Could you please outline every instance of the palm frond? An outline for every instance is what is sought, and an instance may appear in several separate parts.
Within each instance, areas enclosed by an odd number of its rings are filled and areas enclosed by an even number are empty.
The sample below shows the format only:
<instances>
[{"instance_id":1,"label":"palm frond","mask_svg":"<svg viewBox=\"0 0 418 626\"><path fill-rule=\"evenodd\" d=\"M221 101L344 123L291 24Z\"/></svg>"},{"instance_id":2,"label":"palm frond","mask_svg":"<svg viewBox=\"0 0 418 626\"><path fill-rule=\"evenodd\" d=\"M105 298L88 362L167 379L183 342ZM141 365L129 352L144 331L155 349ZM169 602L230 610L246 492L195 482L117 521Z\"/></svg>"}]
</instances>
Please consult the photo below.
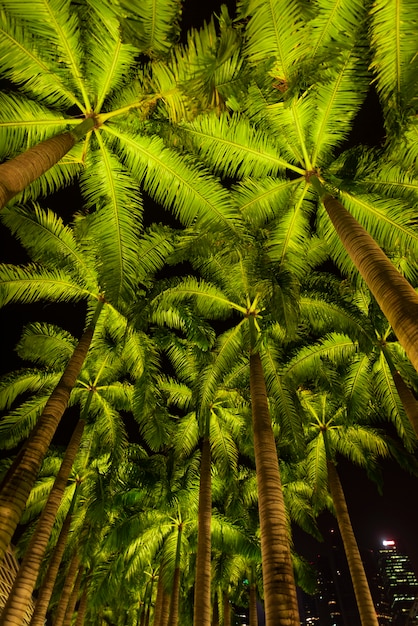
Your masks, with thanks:
<instances>
[{"instance_id":1,"label":"palm frond","mask_svg":"<svg viewBox=\"0 0 418 626\"><path fill-rule=\"evenodd\" d=\"M195 413L191 412L182 417L177 421L173 436L173 444L175 452L183 459L189 457L196 448L199 441L199 425Z\"/></svg>"},{"instance_id":2,"label":"palm frond","mask_svg":"<svg viewBox=\"0 0 418 626\"><path fill-rule=\"evenodd\" d=\"M186 159L175 152L165 147L161 139L155 136L151 138L137 136L133 137L108 125L102 128L121 143L116 145L116 150L121 150L121 157L137 179L141 182L144 188L151 197L168 210L172 211L177 218L185 225L189 225L196 220L203 228L207 223L218 224L228 232L233 226L233 220L237 218L229 200L229 195L214 178L209 176L206 172L191 165Z\"/></svg>"},{"instance_id":3,"label":"palm frond","mask_svg":"<svg viewBox=\"0 0 418 626\"><path fill-rule=\"evenodd\" d=\"M314 17L309 21L310 37L310 54L314 59L321 60L326 56L329 58L330 53L338 54L341 48L346 48L348 44L351 44L359 28L364 27L367 5L363 0L351 0L348 2L344 0L317 0L314 4Z\"/></svg>"},{"instance_id":4,"label":"palm frond","mask_svg":"<svg viewBox=\"0 0 418 626\"><path fill-rule=\"evenodd\" d=\"M65 226L62 220L53 211L42 209L37 203L32 207L15 207L9 210L5 209L3 213L2 220L17 238L29 253L32 260L36 262L48 264L53 260L55 267L61 267L70 269L80 276L88 287L93 290L98 291L97 278L91 262L92 255L85 247L84 251L77 241L74 232L69 226Z\"/></svg>"},{"instance_id":5,"label":"palm frond","mask_svg":"<svg viewBox=\"0 0 418 626\"><path fill-rule=\"evenodd\" d=\"M85 34L83 44L88 52L85 64L85 74L89 85L95 113L100 113L106 101L110 98L134 78L134 71L136 59L138 52L137 48L127 43L122 43L118 29L108 28L109 20L103 20L103 16L89 14L89 32Z\"/></svg>"},{"instance_id":6,"label":"palm frond","mask_svg":"<svg viewBox=\"0 0 418 626\"><path fill-rule=\"evenodd\" d=\"M248 20L245 31L246 39L245 51L251 63L256 64L267 60L275 59L270 71L272 77L288 82L297 68L299 62L303 60L309 52L309 41L306 27L306 16L303 15L302 4L294 0L284 3L279 0L242 0L239 7L239 15Z\"/></svg>"},{"instance_id":7,"label":"palm frond","mask_svg":"<svg viewBox=\"0 0 418 626\"><path fill-rule=\"evenodd\" d=\"M403 121L403 116L414 114L413 103L417 96L418 68L418 58L416 52L416 43L418 35L418 28L414 17L418 10L418 3L414 0L379 0L373 4L371 11L370 38L373 55L371 67L375 73L377 89L382 102L388 128L396 132Z\"/></svg>"},{"instance_id":8,"label":"palm frond","mask_svg":"<svg viewBox=\"0 0 418 626\"><path fill-rule=\"evenodd\" d=\"M25 326L21 337L16 347L16 350L20 358L51 368L62 368L65 366L72 354L77 341L71 334L60 327L45 323L39 322L35 322Z\"/></svg>"},{"instance_id":9,"label":"palm frond","mask_svg":"<svg viewBox=\"0 0 418 626\"><path fill-rule=\"evenodd\" d=\"M295 188L300 186L303 179L286 180L277 177L273 178L268 177L260 180L247 179L234 186L232 193L232 199L238 210L248 222L257 225L261 225L271 219L280 218L282 214L289 207L291 197L295 192Z\"/></svg>"},{"instance_id":10,"label":"palm frond","mask_svg":"<svg viewBox=\"0 0 418 626\"><path fill-rule=\"evenodd\" d=\"M138 241L141 229L142 203L137 184L111 153L98 134L97 138L101 149L89 157L87 166L80 182L87 209L94 211L86 217L88 233L95 241L100 257L99 274L108 299L116 304L124 294L132 292L138 261Z\"/></svg>"},{"instance_id":11,"label":"palm frond","mask_svg":"<svg viewBox=\"0 0 418 626\"><path fill-rule=\"evenodd\" d=\"M348 336L338 333L329 333L322 338L320 342L304 346L298 350L296 355L282 368L282 374L285 381L290 380L292 385L296 386L306 381L320 379L324 376L325 378L329 378L329 368L328 361L336 365L349 362L357 351L357 346Z\"/></svg>"},{"instance_id":12,"label":"palm frond","mask_svg":"<svg viewBox=\"0 0 418 626\"><path fill-rule=\"evenodd\" d=\"M272 417L278 422L280 429L280 442L291 442L295 450L300 446L302 439L302 423L298 410L298 402L293 391L287 387L286 383L280 374L277 359L277 354L275 348L269 344L262 349L261 356L268 395L271 399L274 411L272 407Z\"/></svg>"},{"instance_id":13,"label":"palm frond","mask_svg":"<svg viewBox=\"0 0 418 626\"><path fill-rule=\"evenodd\" d=\"M87 299L92 296L96 297L96 293L91 293L80 279L75 279L73 275L60 269L47 270L38 265L30 264L24 267L4 264L0 266L0 307L10 302L31 303L45 300L57 302L74 302Z\"/></svg>"},{"instance_id":14,"label":"palm frond","mask_svg":"<svg viewBox=\"0 0 418 626\"><path fill-rule=\"evenodd\" d=\"M10 449L15 447L29 436L44 408L49 396L40 395L23 403L3 417L0 422L0 445L2 449Z\"/></svg>"},{"instance_id":15,"label":"palm frond","mask_svg":"<svg viewBox=\"0 0 418 626\"><path fill-rule=\"evenodd\" d=\"M40 393L45 396L54 388L59 379L59 374L55 373L46 373L38 370L27 369L10 373L3 377L0 382L0 409L3 410L9 409L20 395L31 393Z\"/></svg>"},{"instance_id":16,"label":"palm frond","mask_svg":"<svg viewBox=\"0 0 418 626\"><path fill-rule=\"evenodd\" d=\"M228 429L228 425L227 412L218 407L216 410L211 412L210 423L210 437L212 460L225 474L229 470L236 470L238 462L238 450L236 442Z\"/></svg>"},{"instance_id":17,"label":"palm frond","mask_svg":"<svg viewBox=\"0 0 418 626\"><path fill-rule=\"evenodd\" d=\"M278 144L263 131L253 127L246 119L240 116L232 116L226 113L220 115L212 114L199 116L193 122L183 123L180 127L180 136L199 156L207 164L218 174L234 178L239 178L250 176L258 178L281 173L287 168L293 170L294 166L280 155L280 140Z\"/></svg>"},{"instance_id":18,"label":"palm frond","mask_svg":"<svg viewBox=\"0 0 418 626\"><path fill-rule=\"evenodd\" d=\"M121 17L122 31L128 40L132 41L142 53L152 57L166 55L177 38L179 33L180 6L177 0L117 0L118 12Z\"/></svg>"},{"instance_id":19,"label":"palm frond","mask_svg":"<svg viewBox=\"0 0 418 626\"><path fill-rule=\"evenodd\" d=\"M356 53L349 51L342 54L338 62L334 61L332 70L323 71L320 83L315 86L314 95L317 113L311 126L310 140L311 144L311 163L313 167L322 165L329 160L333 150L340 145L347 137L351 129L354 118L365 98L368 87L368 79L364 60L356 49ZM352 89L355 83L356 88Z\"/></svg>"},{"instance_id":20,"label":"palm frond","mask_svg":"<svg viewBox=\"0 0 418 626\"><path fill-rule=\"evenodd\" d=\"M70 107L74 105L83 111L83 105L76 94L68 83L68 68L56 62L54 47L46 44L44 37L50 34L49 28L46 27L49 32L45 34L45 25L50 23L39 1L31 5L30 16L24 2L8 2L7 13L3 12L1 17L0 34L0 70L3 76L18 85L20 89L30 94L34 94L42 101L53 106L64 107ZM28 36L27 26L29 17L33 18L30 23L41 30L42 37L34 37ZM69 11L65 11L61 18L65 21ZM10 11L12 4L16 6L17 11ZM74 27L74 14L69 22ZM16 13L22 21L16 20ZM48 7L48 3L43 3L44 7ZM43 15L45 22L41 21Z\"/></svg>"},{"instance_id":21,"label":"palm frond","mask_svg":"<svg viewBox=\"0 0 418 626\"><path fill-rule=\"evenodd\" d=\"M22 94L14 93L0 93L0 105L2 112L2 117L0 123L0 159L9 158L24 151L33 145L65 130L68 123L68 119L37 102L31 100Z\"/></svg>"}]
</instances>

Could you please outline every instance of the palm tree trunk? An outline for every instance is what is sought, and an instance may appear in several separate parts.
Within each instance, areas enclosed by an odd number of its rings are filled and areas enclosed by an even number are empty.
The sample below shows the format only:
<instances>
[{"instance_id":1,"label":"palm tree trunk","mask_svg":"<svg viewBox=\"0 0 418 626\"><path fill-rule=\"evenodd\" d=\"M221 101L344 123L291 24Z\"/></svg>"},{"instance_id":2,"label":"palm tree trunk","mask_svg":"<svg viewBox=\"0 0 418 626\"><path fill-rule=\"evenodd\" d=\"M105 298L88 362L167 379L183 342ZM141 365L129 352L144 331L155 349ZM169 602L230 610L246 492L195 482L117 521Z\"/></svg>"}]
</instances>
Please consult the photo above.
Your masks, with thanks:
<instances>
[{"instance_id":1,"label":"palm tree trunk","mask_svg":"<svg viewBox=\"0 0 418 626\"><path fill-rule=\"evenodd\" d=\"M81 597L78 609L77 616L75 624L75 626L83 626L84 624L85 617L87 608L88 598L87 587L87 583L86 583Z\"/></svg>"},{"instance_id":2,"label":"palm tree trunk","mask_svg":"<svg viewBox=\"0 0 418 626\"><path fill-rule=\"evenodd\" d=\"M394 383L406 414L417 438L418 438L418 402L412 392L403 379L399 371L393 370L391 372Z\"/></svg>"},{"instance_id":3,"label":"palm tree trunk","mask_svg":"<svg viewBox=\"0 0 418 626\"><path fill-rule=\"evenodd\" d=\"M153 626L161 626L161 618L163 602L164 590L163 582L162 578L163 562L161 562L160 565L158 578L156 600L155 599L154 617Z\"/></svg>"},{"instance_id":4,"label":"palm tree trunk","mask_svg":"<svg viewBox=\"0 0 418 626\"><path fill-rule=\"evenodd\" d=\"M70 359L60 380L50 396L30 438L30 442L25 448L19 464L4 486L0 495L0 560L2 560L6 549L11 541L24 509L30 492L34 484L42 462L68 403L70 395L87 355L93 335L96 321L105 302L100 296L93 319L83 334Z\"/></svg>"},{"instance_id":5,"label":"palm tree trunk","mask_svg":"<svg viewBox=\"0 0 418 626\"><path fill-rule=\"evenodd\" d=\"M53 621L53 626L63 626L67 608L75 582L78 572L80 566L80 562L77 554L74 554L70 562L64 582L63 588L59 600Z\"/></svg>"},{"instance_id":6,"label":"palm tree trunk","mask_svg":"<svg viewBox=\"0 0 418 626\"><path fill-rule=\"evenodd\" d=\"M70 132L65 132L50 138L36 145L14 158L0 165L0 210L13 197L18 193L22 191L31 183L38 178L59 161L75 144L78 140L94 127L95 121L93 117L86 119Z\"/></svg>"},{"instance_id":7,"label":"palm tree trunk","mask_svg":"<svg viewBox=\"0 0 418 626\"><path fill-rule=\"evenodd\" d=\"M231 606L227 592L224 592L223 599L223 622L224 626L231 626Z\"/></svg>"},{"instance_id":8,"label":"palm tree trunk","mask_svg":"<svg viewBox=\"0 0 418 626\"><path fill-rule=\"evenodd\" d=\"M74 613L78 598L81 582L83 576L84 570L83 566L80 566L78 570L77 576L67 605L63 622L62 626L71 626L72 618ZM56 624L56 626L60 626L61 625Z\"/></svg>"},{"instance_id":9,"label":"palm tree trunk","mask_svg":"<svg viewBox=\"0 0 418 626\"><path fill-rule=\"evenodd\" d=\"M61 502L74 461L78 451L85 425L85 421L80 419L76 426L45 506L39 519L18 572L8 599L0 617L0 626L20 626L32 599L32 595L56 517L57 512Z\"/></svg>"},{"instance_id":10,"label":"palm tree trunk","mask_svg":"<svg viewBox=\"0 0 418 626\"><path fill-rule=\"evenodd\" d=\"M310 180L320 195L325 208L344 247L372 293L413 365L418 373L418 295L410 284L397 270L374 240L337 199L327 193L316 177L312 176Z\"/></svg>"},{"instance_id":11,"label":"palm tree trunk","mask_svg":"<svg viewBox=\"0 0 418 626\"><path fill-rule=\"evenodd\" d=\"M261 541L262 564L266 621L266 626L296 626L300 624L295 584L290 549L287 521L282 489L276 445L272 428L263 370L259 352L250 355L250 384L255 458L257 479Z\"/></svg>"},{"instance_id":12,"label":"palm tree trunk","mask_svg":"<svg viewBox=\"0 0 418 626\"><path fill-rule=\"evenodd\" d=\"M53 551L45 578L40 588L31 621L29 626L44 626L46 615L48 608L50 599L52 595L57 576L66 545L72 519L73 512L73 508L75 504L76 492L75 492L71 507L66 517L57 542Z\"/></svg>"},{"instance_id":13,"label":"palm tree trunk","mask_svg":"<svg viewBox=\"0 0 418 626\"><path fill-rule=\"evenodd\" d=\"M204 437L202 443L200 470L199 503L198 518L198 541L195 583L194 604L194 626L210 626L211 622L211 511L212 505L211 482L211 453L209 437Z\"/></svg>"},{"instance_id":14,"label":"palm tree trunk","mask_svg":"<svg viewBox=\"0 0 418 626\"><path fill-rule=\"evenodd\" d=\"M257 592L255 583L251 583L250 586L249 612L249 626L258 626L257 605Z\"/></svg>"},{"instance_id":15,"label":"palm tree trunk","mask_svg":"<svg viewBox=\"0 0 418 626\"><path fill-rule=\"evenodd\" d=\"M343 542L354 590L361 621L362 626L378 626L378 620L369 587L353 530L343 490L335 464L331 461L327 461L329 487L336 513L337 520L340 532Z\"/></svg>"},{"instance_id":16,"label":"palm tree trunk","mask_svg":"<svg viewBox=\"0 0 418 626\"><path fill-rule=\"evenodd\" d=\"M177 526L178 532L176 549L175 566L172 591L171 595L170 612L168 626L178 626L179 618L179 601L180 587L181 569L180 565L181 547L182 533L183 527L181 522Z\"/></svg>"}]
</instances>

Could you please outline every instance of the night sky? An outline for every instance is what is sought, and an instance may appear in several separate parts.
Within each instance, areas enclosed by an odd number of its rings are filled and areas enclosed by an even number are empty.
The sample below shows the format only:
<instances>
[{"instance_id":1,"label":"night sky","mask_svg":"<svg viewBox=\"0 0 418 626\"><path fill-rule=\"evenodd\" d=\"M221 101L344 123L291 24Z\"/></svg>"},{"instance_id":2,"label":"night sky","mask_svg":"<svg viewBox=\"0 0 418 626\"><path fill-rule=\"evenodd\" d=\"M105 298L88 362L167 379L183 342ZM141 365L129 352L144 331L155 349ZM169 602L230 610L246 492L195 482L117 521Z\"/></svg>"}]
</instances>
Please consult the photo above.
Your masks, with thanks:
<instances>
[{"instance_id":1,"label":"night sky","mask_svg":"<svg viewBox=\"0 0 418 626\"><path fill-rule=\"evenodd\" d=\"M418 519L417 493L418 489L418 479L410 476L399 468L392 462L384 462L383 476L384 480L383 495L379 495L377 489L367 478L364 471L354 467L342 461L339 468L355 532L360 546L364 548L376 548L383 538L394 538L400 549L410 556L418 574L418 543L417 539ZM72 305L39 305L35 307L9 306L0 311L1 336L2 334L0 373L5 373L16 367L18 363L13 353L13 348L19 338L22 326L30 321L39 319L64 324L59 318L63 310ZM383 136L383 128L375 94L371 91L367 100L367 105L358 115L350 141L354 143L362 142L371 145L379 144ZM218 10L222 2L216 0L206 0L202 2L195 0L185 0L183 18L186 29L192 24L199 26L214 12ZM6 230L0 226L0 261L18 263L25 260L19 245L16 241L11 239ZM309 558L322 548L316 541L307 539L303 532L297 531L295 538L295 549ZM72 315L65 315L65 327L72 332L79 335L82 329L78 326L78 321L82 316ZM328 516L323 516L321 523L323 530L336 525ZM231 10L236 4L231 0L226 3Z\"/></svg>"}]
</instances>

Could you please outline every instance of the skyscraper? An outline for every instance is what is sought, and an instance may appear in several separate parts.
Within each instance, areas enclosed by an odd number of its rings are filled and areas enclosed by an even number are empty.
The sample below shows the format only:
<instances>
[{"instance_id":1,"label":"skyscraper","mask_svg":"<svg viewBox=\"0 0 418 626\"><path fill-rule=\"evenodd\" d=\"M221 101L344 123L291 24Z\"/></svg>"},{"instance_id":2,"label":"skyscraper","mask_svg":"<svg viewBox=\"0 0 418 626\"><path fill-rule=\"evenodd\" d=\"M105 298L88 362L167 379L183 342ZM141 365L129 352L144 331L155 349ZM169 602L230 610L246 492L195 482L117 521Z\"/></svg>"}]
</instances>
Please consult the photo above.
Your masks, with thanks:
<instances>
[{"instance_id":1,"label":"skyscraper","mask_svg":"<svg viewBox=\"0 0 418 626\"><path fill-rule=\"evenodd\" d=\"M378 554L378 560L379 570L385 592L389 603L392 616L392 620L391 624L394 626L405 626L407 619L415 600L418 596L418 580L412 568L409 558L405 555L398 552L395 541L391 540L384 540Z\"/></svg>"}]
</instances>

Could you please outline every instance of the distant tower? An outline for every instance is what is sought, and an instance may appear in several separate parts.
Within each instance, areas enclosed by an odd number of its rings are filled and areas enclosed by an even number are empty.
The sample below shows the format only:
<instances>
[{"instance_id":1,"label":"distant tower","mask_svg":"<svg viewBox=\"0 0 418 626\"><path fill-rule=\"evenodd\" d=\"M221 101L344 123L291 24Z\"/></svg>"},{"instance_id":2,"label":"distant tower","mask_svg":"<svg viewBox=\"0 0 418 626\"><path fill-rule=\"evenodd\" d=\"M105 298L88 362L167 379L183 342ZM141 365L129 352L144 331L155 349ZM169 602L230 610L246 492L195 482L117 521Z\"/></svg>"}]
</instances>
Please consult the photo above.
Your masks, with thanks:
<instances>
[{"instance_id":1,"label":"distant tower","mask_svg":"<svg viewBox=\"0 0 418 626\"><path fill-rule=\"evenodd\" d=\"M394 540L384 540L378 554L379 558L378 563L383 585L386 592L392 614L392 620L391 624L394 626L405 626L410 612L415 600L418 596L418 581L408 557L398 552Z\"/></svg>"}]
</instances>

